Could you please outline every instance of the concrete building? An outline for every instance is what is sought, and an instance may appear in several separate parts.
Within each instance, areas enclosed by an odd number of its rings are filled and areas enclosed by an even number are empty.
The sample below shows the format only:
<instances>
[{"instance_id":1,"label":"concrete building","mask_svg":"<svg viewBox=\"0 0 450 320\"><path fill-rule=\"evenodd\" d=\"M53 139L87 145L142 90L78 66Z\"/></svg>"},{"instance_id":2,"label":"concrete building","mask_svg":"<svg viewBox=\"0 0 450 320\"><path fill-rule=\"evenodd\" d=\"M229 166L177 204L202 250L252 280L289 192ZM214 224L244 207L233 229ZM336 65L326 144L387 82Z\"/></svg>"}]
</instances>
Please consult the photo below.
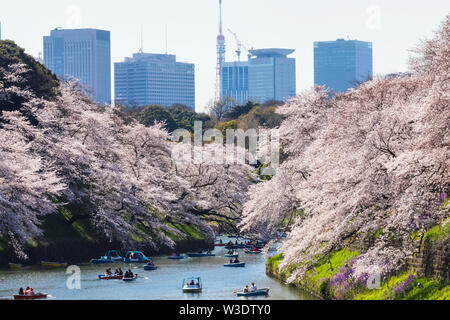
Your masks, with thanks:
<instances>
[{"instance_id":1,"label":"concrete building","mask_svg":"<svg viewBox=\"0 0 450 320\"><path fill-rule=\"evenodd\" d=\"M195 64L176 62L176 55L140 53L134 54L132 58L126 58L123 62L115 63L115 100L116 104L121 103L129 106L142 107L153 104L169 107L175 104L183 104L195 110Z\"/></svg>"},{"instance_id":2,"label":"concrete building","mask_svg":"<svg viewBox=\"0 0 450 320\"><path fill-rule=\"evenodd\" d=\"M89 93L95 101L101 104L111 104L111 63L110 32L108 31L93 29L54 29L49 36L44 36L44 64L60 78L65 79L77 79L88 89Z\"/></svg>"},{"instance_id":3,"label":"concrete building","mask_svg":"<svg viewBox=\"0 0 450 320\"><path fill-rule=\"evenodd\" d=\"M373 78L373 56L372 43L355 40L351 40L337 39L336 41L314 42L314 67L315 85L323 85L333 92L345 92L349 89L357 85Z\"/></svg>"}]
</instances>

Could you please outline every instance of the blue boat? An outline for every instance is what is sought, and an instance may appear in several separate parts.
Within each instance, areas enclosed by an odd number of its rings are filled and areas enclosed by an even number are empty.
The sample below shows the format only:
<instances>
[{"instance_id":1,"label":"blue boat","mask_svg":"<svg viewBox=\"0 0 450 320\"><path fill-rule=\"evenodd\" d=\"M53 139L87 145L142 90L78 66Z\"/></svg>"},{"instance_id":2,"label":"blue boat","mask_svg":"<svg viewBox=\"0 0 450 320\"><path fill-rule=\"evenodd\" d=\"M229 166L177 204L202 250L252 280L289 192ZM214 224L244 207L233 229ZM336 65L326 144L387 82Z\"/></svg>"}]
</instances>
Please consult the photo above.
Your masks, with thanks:
<instances>
[{"instance_id":1,"label":"blue boat","mask_svg":"<svg viewBox=\"0 0 450 320\"><path fill-rule=\"evenodd\" d=\"M145 256L142 252L138 251L128 251L126 255L125 254L124 262L127 263L147 263L149 262L149 258Z\"/></svg>"},{"instance_id":2,"label":"blue boat","mask_svg":"<svg viewBox=\"0 0 450 320\"><path fill-rule=\"evenodd\" d=\"M270 289L268 288L262 288L264 289L259 289L253 292L244 293L242 292L237 292L237 296L240 297L245 297L260 296L264 296L268 295Z\"/></svg>"},{"instance_id":3,"label":"blue boat","mask_svg":"<svg viewBox=\"0 0 450 320\"><path fill-rule=\"evenodd\" d=\"M145 267L144 265L144 270L148 271L152 271L157 270L158 267L153 265L146 265Z\"/></svg>"},{"instance_id":4,"label":"blue boat","mask_svg":"<svg viewBox=\"0 0 450 320\"><path fill-rule=\"evenodd\" d=\"M173 256L169 256L168 259L173 260L180 260L185 259L185 256L179 255L175 255Z\"/></svg>"},{"instance_id":5,"label":"blue boat","mask_svg":"<svg viewBox=\"0 0 450 320\"><path fill-rule=\"evenodd\" d=\"M215 256L215 254L207 253L187 253L188 257L210 257Z\"/></svg>"},{"instance_id":6,"label":"blue boat","mask_svg":"<svg viewBox=\"0 0 450 320\"><path fill-rule=\"evenodd\" d=\"M230 264L225 264L224 267L245 267L246 264L244 263L234 263Z\"/></svg>"},{"instance_id":7,"label":"blue boat","mask_svg":"<svg viewBox=\"0 0 450 320\"><path fill-rule=\"evenodd\" d=\"M91 262L93 264L102 264L111 263L122 262L123 260L121 253L119 250L111 250L107 252L105 256L103 256L99 259L92 259Z\"/></svg>"},{"instance_id":8,"label":"blue boat","mask_svg":"<svg viewBox=\"0 0 450 320\"><path fill-rule=\"evenodd\" d=\"M225 256L223 257L230 258L238 258L239 256L239 254L237 253L233 253L235 254L225 254Z\"/></svg>"}]
</instances>

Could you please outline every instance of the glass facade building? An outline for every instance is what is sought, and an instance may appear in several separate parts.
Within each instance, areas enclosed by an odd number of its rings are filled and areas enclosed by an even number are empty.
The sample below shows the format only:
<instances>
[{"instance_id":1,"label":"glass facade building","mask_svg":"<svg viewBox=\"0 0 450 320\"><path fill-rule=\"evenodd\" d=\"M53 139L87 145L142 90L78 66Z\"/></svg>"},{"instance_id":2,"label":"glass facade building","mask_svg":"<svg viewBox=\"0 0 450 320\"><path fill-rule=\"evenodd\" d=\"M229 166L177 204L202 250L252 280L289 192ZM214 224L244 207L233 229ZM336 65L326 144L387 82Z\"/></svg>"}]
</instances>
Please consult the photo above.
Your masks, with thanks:
<instances>
[{"instance_id":1,"label":"glass facade building","mask_svg":"<svg viewBox=\"0 0 450 320\"><path fill-rule=\"evenodd\" d=\"M335 41L319 42L314 42L314 69L315 85L325 86L333 92L345 92L349 89L357 85L373 78L373 54L372 43L363 41L339 39Z\"/></svg>"},{"instance_id":2,"label":"glass facade building","mask_svg":"<svg viewBox=\"0 0 450 320\"><path fill-rule=\"evenodd\" d=\"M222 98L229 97L238 103L244 105L249 99L249 82L248 78L249 70L248 62L227 62L222 65Z\"/></svg>"},{"instance_id":3,"label":"glass facade building","mask_svg":"<svg viewBox=\"0 0 450 320\"><path fill-rule=\"evenodd\" d=\"M259 49L257 50L250 50L249 60L246 62L228 62L223 64L222 71L222 98L229 97L241 104L251 101L261 103L271 100L285 101L287 99L296 95L296 59L286 57L295 50L287 49Z\"/></svg>"},{"instance_id":4,"label":"glass facade building","mask_svg":"<svg viewBox=\"0 0 450 320\"><path fill-rule=\"evenodd\" d=\"M127 58L122 62L114 63L115 87L115 100L116 104L122 104L134 107L142 107L153 104L169 107L175 104L183 104L195 110L195 68L194 64L177 62L175 55L160 54L136 53L131 58Z\"/></svg>"},{"instance_id":5,"label":"glass facade building","mask_svg":"<svg viewBox=\"0 0 450 320\"><path fill-rule=\"evenodd\" d=\"M295 58L288 58L287 56L295 51L290 49L261 49L257 50L250 50L249 67L249 99L255 102L265 102L271 100L285 101L287 99L296 95L296 62Z\"/></svg>"},{"instance_id":6,"label":"glass facade building","mask_svg":"<svg viewBox=\"0 0 450 320\"><path fill-rule=\"evenodd\" d=\"M61 79L78 79L88 90L88 92L95 101L101 104L111 104L111 63L110 32L108 31L93 29L56 29L51 31L50 36L44 36L44 64Z\"/></svg>"}]
</instances>

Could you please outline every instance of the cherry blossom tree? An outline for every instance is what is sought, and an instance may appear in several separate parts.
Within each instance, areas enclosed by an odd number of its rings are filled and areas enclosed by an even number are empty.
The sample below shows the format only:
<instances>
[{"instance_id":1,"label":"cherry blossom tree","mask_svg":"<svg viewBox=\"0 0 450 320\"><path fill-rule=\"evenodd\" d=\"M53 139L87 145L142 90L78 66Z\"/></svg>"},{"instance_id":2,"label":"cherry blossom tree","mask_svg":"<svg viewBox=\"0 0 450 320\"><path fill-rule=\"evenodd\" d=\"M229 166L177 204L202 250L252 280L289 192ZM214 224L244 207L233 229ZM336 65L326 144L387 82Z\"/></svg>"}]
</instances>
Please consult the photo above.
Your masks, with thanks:
<instances>
[{"instance_id":1,"label":"cherry blossom tree","mask_svg":"<svg viewBox=\"0 0 450 320\"><path fill-rule=\"evenodd\" d=\"M276 238L277 232L286 226L286 221L294 219L288 239L283 245L284 259L281 268L296 264L300 266L292 274L291 280L301 277L323 255L340 248L347 242L367 239L371 245L363 251L354 264L354 277L377 273L388 274L402 267L414 251L415 245L411 235L415 233L423 234L428 228L441 222L449 216L449 208L444 208L443 203L450 191L450 111L449 107L450 81L450 17L447 17L435 38L424 42L417 51L418 55L412 61L413 75L405 77L393 77L370 81L346 93L332 98L321 88L315 88L300 95L278 111L287 117L280 127L283 151L286 158L273 180L252 187L249 200L245 205L242 229L263 237Z\"/></svg>"},{"instance_id":2,"label":"cherry blossom tree","mask_svg":"<svg viewBox=\"0 0 450 320\"><path fill-rule=\"evenodd\" d=\"M134 247L142 245L151 246L156 250L162 246L173 246L174 242L168 234L182 234L171 223L189 224L199 228L209 241L213 241L214 232L209 223L220 218L227 223L239 217L252 178L251 167L234 164L221 165L204 161L194 165L189 162L182 164L175 164L172 158L172 151L176 144L169 141L169 135L162 122L148 127L129 119L125 121L117 108L98 106L89 99L77 83L63 82L58 90L59 94L51 99L39 98L27 89L26 83L29 70L23 65L13 65L6 69L0 69L0 101L8 101L21 96L20 111L8 112L4 110L0 130L0 157L0 203L1 213L0 235L15 243L19 254L24 254L21 245L31 237L43 235L39 226L44 215L57 212L60 207L66 206L71 211L70 224L82 219L89 219L99 233ZM207 152L212 146L202 146L199 151Z\"/></svg>"}]
</instances>

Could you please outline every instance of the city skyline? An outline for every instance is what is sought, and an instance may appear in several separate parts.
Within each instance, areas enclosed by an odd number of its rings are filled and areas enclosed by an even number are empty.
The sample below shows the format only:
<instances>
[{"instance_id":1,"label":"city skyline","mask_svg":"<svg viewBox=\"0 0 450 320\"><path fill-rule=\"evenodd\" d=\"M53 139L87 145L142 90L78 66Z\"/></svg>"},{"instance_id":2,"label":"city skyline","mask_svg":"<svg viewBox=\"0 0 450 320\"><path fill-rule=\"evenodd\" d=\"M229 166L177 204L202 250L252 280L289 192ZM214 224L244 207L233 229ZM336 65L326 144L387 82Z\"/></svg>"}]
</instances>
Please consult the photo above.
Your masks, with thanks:
<instances>
[{"instance_id":1,"label":"city skyline","mask_svg":"<svg viewBox=\"0 0 450 320\"><path fill-rule=\"evenodd\" d=\"M248 0L244 3L234 0L223 0L224 30L231 28L248 48L290 47L297 50L293 56L297 61L297 93L314 84L313 59L313 42L318 41L330 41L340 38L358 39L374 43L374 75L408 71L407 64L412 49L425 37L429 37L450 10L450 2L437 0L433 1L434 6L418 1L398 1L394 3L383 0L351 1L318 1L314 3L302 4L295 1L281 0L275 5L269 1ZM177 55L179 61L188 61L196 65L196 101L197 111L204 111L207 104L214 97L216 54L216 41L218 26L218 0L199 0L192 2L174 0L165 2L151 1L144 3L132 0L126 6L110 5L106 7L106 1L93 1L50 2L46 0L39 3L20 1L4 3L0 18L2 25L2 38L13 40L30 54L36 57L43 52L42 37L56 27L71 28L97 28L111 31L112 63L119 62L139 49L142 29L145 52L164 53L166 48L165 26L168 30L168 53ZM227 61L235 61L236 44L232 35L225 31L227 50ZM24 20L29 21L34 27L29 29ZM28 10L18 10L25 5Z\"/></svg>"}]
</instances>

